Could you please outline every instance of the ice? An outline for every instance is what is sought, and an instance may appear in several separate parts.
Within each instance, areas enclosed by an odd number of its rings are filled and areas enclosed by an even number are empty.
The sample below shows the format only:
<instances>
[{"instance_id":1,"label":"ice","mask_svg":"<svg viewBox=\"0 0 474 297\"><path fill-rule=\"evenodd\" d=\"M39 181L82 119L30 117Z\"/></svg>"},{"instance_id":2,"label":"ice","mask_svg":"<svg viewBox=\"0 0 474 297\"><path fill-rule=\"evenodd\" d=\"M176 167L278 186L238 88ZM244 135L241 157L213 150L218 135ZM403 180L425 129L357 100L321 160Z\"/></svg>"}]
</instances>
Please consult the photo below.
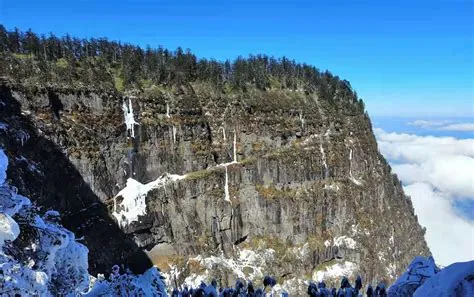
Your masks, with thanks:
<instances>
[{"instance_id":1,"label":"ice","mask_svg":"<svg viewBox=\"0 0 474 297\"><path fill-rule=\"evenodd\" d=\"M322 140L320 143L320 150L322 157L322 159L325 171L324 172L324 178L327 179L329 175L328 174L328 166L327 164L325 152L322 144Z\"/></svg>"},{"instance_id":2,"label":"ice","mask_svg":"<svg viewBox=\"0 0 474 297\"><path fill-rule=\"evenodd\" d=\"M149 191L166 186L166 184L185 178L185 175L164 174L164 175L153 181L146 184L141 183L130 177L127 181L126 187L117 194L114 199L114 210L113 214L121 226L123 227L133 222L138 221L140 216L146 215L146 197ZM118 196L124 199L119 203L117 203Z\"/></svg>"},{"instance_id":3,"label":"ice","mask_svg":"<svg viewBox=\"0 0 474 297\"><path fill-rule=\"evenodd\" d=\"M225 200L229 202L231 202L230 199L229 189L228 174L228 166L225 166L225 185L224 189L225 195Z\"/></svg>"},{"instance_id":4,"label":"ice","mask_svg":"<svg viewBox=\"0 0 474 297\"><path fill-rule=\"evenodd\" d=\"M130 137L134 138L135 137L135 133L134 126L139 124L135 121L133 112L133 108L131 98L128 98L128 106L126 100L124 100L123 104L122 109L124 113L124 119L127 129L129 133Z\"/></svg>"},{"instance_id":5,"label":"ice","mask_svg":"<svg viewBox=\"0 0 474 297\"><path fill-rule=\"evenodd\" d=\"M233 162L237 162L237 147L236 132L234 128L234 130L233 147Z\"/></svg>"}]
</instances>

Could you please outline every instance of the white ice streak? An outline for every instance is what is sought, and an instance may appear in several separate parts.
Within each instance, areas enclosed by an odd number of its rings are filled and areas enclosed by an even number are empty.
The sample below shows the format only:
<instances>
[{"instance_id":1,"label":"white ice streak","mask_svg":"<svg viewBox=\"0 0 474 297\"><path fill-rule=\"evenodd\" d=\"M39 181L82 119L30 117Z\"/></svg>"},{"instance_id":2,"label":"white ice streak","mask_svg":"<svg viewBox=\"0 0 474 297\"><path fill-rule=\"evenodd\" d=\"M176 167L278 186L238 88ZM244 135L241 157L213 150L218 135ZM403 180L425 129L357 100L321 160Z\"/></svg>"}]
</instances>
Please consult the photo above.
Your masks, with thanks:
<instances>
[{"instance_id":1,"label":"white ice streak","mask_svg":"<svg viewBox=\"0 0 474 297\"><path fill-rule=\"evenodd\" d=\"M133 112L133 108L131 98L129 98L128 101L128 106L126 100L124 100L123 104L122 109L124 113L124 119L127 129L127 131L129 131L131 137L134 138L135 136L134 126L140 124L135 121Z\"/></svg>"},{"instance_id":2,"label":"white ice streak","mask_svg":"<svg viewBox=\"0 0 474 297\"><path fill-rule=\"evenodd\" d=\"M146 197L149 191L166 186L166 184L185 178L185 175L164 174L164 175L153 181L146 184L143 184L130 177L127 181L126 187L117 194L114 199L114 211L112 213L122 227L123 227L133 222L138 221L139 217L146 215ZM119 197L124 198L120 203L116 203Z\"/></svg>"}]
</instances>

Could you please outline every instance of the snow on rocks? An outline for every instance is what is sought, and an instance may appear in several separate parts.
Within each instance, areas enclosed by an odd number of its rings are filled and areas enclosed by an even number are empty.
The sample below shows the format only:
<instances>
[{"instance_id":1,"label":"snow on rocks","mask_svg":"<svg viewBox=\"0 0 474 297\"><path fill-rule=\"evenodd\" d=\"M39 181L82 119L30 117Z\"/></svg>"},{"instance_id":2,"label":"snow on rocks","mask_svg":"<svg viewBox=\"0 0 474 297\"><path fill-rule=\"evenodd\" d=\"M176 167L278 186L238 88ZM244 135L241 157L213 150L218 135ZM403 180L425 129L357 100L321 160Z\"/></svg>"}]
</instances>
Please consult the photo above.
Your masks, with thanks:
<instances>
[{"instance_id":1,"label":"snow on rocks","mask_svg":"<svg viewBox=\"0 0 474 297\"><path fill-rule=\"evenodd\" d=\"M139 220L139 216L143 216L146 215L146 197L149 191L158 188L164 187L169 183L185 178L185 175L166 174L153 181L146 184L143 184L130 177L127 181L126 187L117 194L114 199L114 208L113 215L122 227ZM121 202L117 202L120 196L124 199Z\"/></svg>"},{"instance_id":2,"label":"snow on rocks","mask_svg":"<svg viewBox=\"0 0 474 297\"><path fill-rule=\"evenodd\" d=\"M89 286L88 263L87 259L88 249L83 245L77 242L73 233L58 224L59 214L53 211L46 212L44 216L39 216L27 198L17 194L17 189L5 183L8 160L4 152L0 149L0 255L1 285L2 293L9 296L17 295L26 296L34 295L39 296L74 295L78 295L86 290ZM18 237L23 227L34 231L31 236L19 239L25 247L14 253L5 253L6 245L9 249L16 249L14 242ZM19 260L19 256L28 259L27 263ZM14 216L18 221L17 223L13 218Z\"/></svg>"},{"instance_id":3,"label":"snow on rocks","mask_svg":"<svg viewBox=\"0 0 474 297\"><path fill-rule=\"evenodd\" d=\"M468 296L474 296L474 261L468 261L470 262L455 263L446 267L424 282L424 284L416 290L413 296L418 297L430 296L431 297L445 297Z\"/></svg>"},{"instance_id":4,"label":"snow on rocks","mask_svg":"<svg viewBox=\"0 0 474 297\"><path fill-rule=\"evenodd\" d=\"M352 276L358 271L358 267L354 262L345 261L341 263L336 263L332 265L328 266L323 270L318 270L314 272L313 276L313 280L321 281L331 279L335 279L339 280L341 277L345 276L347 277Z\"/></svg>"},{"instance_id":5,"label":"snow on rocks","mask_svg":"<svg viewBox=\"0 0 474 297\"><path fill-rule=\"evenodd\" d=\"M106 280L102 277L96 280L89 291L81 296L90 297L106 297L121 296L119 297L136 296L150 297L157 296L166 297L168 296L165 285L162 280L160 273L157 268L154 267L149 269L141 275L136 276L128 273L123 274L119 274L119 270L118 266L114 266L112 274L110 276L109 280Z\"/></svg>"},{"instance_id":6,"label":"snow on rocks","mask_svg":"<svg viewBox=\"0 0 474 297\"><path fill-rule=\"evenodd\" d=\"M347 236L342 236L334 238L334 245L340 247L342 246L351 249L355 249L357 244L357 242L353 239Z\"/></svg>"},{"instance_id":7,"label":"snow on rocks","mask_svg":"<svg viewBox=\"0 0 474 297\"><path fill-rule=\"evenodd\" d=\"M436 274L439 269L436 266L433 257L426 258L419 256L413 259L406 272L399 277L393 285L389 288L388 292L388 296L393 297L412 296L415 291L428 279Z\"/></svg>"}]
</instances>

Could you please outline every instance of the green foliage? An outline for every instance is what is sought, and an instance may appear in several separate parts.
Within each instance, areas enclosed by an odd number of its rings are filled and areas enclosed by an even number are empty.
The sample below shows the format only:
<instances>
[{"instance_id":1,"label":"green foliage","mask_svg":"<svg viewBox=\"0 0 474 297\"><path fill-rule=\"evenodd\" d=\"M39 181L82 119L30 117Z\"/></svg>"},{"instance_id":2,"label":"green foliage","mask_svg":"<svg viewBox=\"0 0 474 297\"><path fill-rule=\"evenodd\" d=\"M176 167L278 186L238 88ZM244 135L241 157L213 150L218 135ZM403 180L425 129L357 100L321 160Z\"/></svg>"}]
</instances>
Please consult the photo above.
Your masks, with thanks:
<instances>
[{"instance_id":1,"label":"green foliage","mask_svg":"<svg viewBox=\"0 0 474 297\"><path fill-rule=\"evenodd\" d=\"M22 32L16 28L12 31L8 31L0 24L0 69L4 75L21 81L32 81L73 85L78 84L93 87L115 89L119 91L165 86L181 85L191 83L207 83L221 92L229 93L237 90L245 92L252 90L287 90L297 92L318 93L319 97L329 101L340 100L350 103L358 103L363 111L363 102L357 100L357 96L348 82L332 75L329 71L321 72L314 66L298 63L285 57L277 58L261 55L251 55L247 58L239 57L232 62L228 60L224 62L197 58L189 49L185 50L179 47L174 51L162 48L143 48L129 44L112 41L102 38L81 39L69 36L58 37L53 34L37 36L33 31Z\"/></svg>"}]
</instances>

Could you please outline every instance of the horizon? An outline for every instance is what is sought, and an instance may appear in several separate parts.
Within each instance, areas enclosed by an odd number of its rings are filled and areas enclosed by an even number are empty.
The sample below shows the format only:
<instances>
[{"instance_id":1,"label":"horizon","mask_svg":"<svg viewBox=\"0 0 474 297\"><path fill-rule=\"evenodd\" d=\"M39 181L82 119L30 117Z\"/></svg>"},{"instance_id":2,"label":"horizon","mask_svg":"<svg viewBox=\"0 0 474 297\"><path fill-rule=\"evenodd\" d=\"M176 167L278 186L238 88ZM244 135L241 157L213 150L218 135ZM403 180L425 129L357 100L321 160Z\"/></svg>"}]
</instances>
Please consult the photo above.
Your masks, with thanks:
<instances>
[{"instance_id":1,"label":"horizon","mask_svg":"<svg viewBox=\"0 0 474 297\"><path fill-rule=\"evenodd\" d=\"M68 34L80 38L106 38L140 46L164 47L173 50L179 46L184 49L189 48L198 58L215 59L221 61L251 54L264 54L277 57L287 57L298 62L312 65L323 71L327 69L336 75L351 82L352 87L365 102L368 113L373 117L405 116L410 117L474 117L472 62L473 11L468 1L446 1L381 3L372 1L342 1L342 5L330 3L316 4L306 1L281 1L270 5L270 1L220 3L211 0L203 4L194 4L187 1L157 4L147 0L130 3L125 1L81 2L72 9L64 2L33 3L1 0L0 5L0 21L9 31L16 27L25 32L29 29L38 34L47 34L51 32L59 36Z\"/></svg>"}]
</instances>

